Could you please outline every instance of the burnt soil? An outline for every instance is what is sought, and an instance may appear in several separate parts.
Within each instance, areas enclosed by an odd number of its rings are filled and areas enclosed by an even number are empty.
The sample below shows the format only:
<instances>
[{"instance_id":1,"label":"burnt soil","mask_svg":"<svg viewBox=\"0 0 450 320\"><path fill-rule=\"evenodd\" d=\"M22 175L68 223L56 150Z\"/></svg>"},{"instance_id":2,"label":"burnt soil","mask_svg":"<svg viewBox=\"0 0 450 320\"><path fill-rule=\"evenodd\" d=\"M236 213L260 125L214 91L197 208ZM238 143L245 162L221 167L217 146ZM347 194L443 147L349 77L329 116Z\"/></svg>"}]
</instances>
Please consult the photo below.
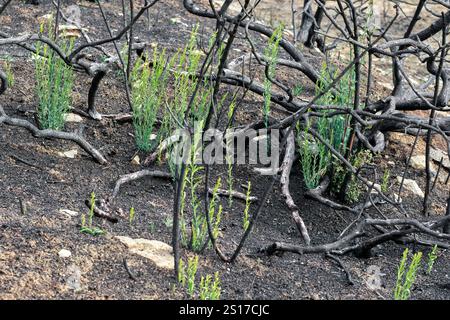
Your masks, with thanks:
<instances>
[{"instance_id":1,"label":"burnt soil","mask_svg":"<svg viewBox=\"0 0 450 320\"><path fill-rule=\"evenodd\" d=\"M155 179L142 179L123 186L115 203L125 212L134 206L137 218L131 225L125 217L115 224L95 217L94 224L107 231L107 235L95 237L80 233L80 215L73 217L60 213L61 208L82 213L89 211L84 202L94 191L98 198L108 198L118 176L139 170L130 160L136 154L131 123L119 123L109 120L96 121L84 118L82 124L68 123L64 130L73 131L83 125L85 137L107 157L108 165L100 165L76 145L64 141L35 139L24 129L0 124L0 299L170 299L187 298L181 290L175 290L172 272L158 268L143 258L130 254L125 246L113 237L118 235L158 240L171 244L171 219L174 189L170 181ZM288 254L269 256L259 253L260 249L276 241L301 244L301 240L277 184L239 258L234 264L223 263L210 248L200 258L199 274L219 272L222 279L222 299L392 299L398 263L405 246L389 242L376 248L372 257L363 259L349 255L342 257L342 261L355 280L355 285L350 285L339 265L319 254L300 255ZM290 189L315 244L332 241L356 217L351 213L333 210L303 196L305 190L298 162L292 172ZM8 115L34 121L37 100L34 92L33 65L29 54L14 47L1 47L1 55L11 57L15 83L0 99ZM184 12L178 1L162 1L151 13L151 21L155 22L147 32L144 18L138 25L139 35L174 51L185 43L191 28L199 19ZM439 250L439 256L430 275L421 270L412 293L412 299L448 299L450 295L450 256L446 250ZM38 31L38 19L52 9L47 0L37 7L20 1L13 4L0 18L2 27L11 33ZM232 208L228 208L227 199L223 199L223 214L219 244L225 252L232 252L242 234L242 214L245 204L235 199ZM112 74L102 83L97 100L98 112L109 114L128 112L122 83L117 75ZM391 142L384 154L373 161L382 168L389 168L393 176L402 172L411 140ZM252 182L252 194L260 198L270 178L255 174L250 166L237 166L234 173L236 190L246 192L240 185ZM107 34L94 3L80 1L83 23L98 39ZM90 77L77 72L73 107L85 110ZM238 119L243 122L260 117L258 97L247 96ZM438 183L432 200L434 215L442 215L444 200L448 187ZM120 26L119 3L113 1L103 4L112 21L112 27L117 30ZM420 216L421 199L404 194L403 205L414 216ZM74 291L66 284L74 266L81 270L81 289ZM367 285L373 265L381 270L381 287L375 291ZM406 175L424 185L423 173L409 169ZM73 159L61 157L57 153L77 148L79 154ZM214 167L211 179L226 175L226 168ZM61 249L71 250L72 255L64 260L57 255ZM306 94L314 89L299 74L297 81L305 82ZM135 281L130 278L124 266L124 258L135 277ZM430 248L410 246L411 250L420 250L427 254ZM397 213L387 209L384 214L394 217ZM25 204L26 210L22 213L20 202ZM151 167L165 169L164 165ZM319 67L320 62L310 61ZM185 250L184 255L193 255Z\"/></svg>"}]
</instances>

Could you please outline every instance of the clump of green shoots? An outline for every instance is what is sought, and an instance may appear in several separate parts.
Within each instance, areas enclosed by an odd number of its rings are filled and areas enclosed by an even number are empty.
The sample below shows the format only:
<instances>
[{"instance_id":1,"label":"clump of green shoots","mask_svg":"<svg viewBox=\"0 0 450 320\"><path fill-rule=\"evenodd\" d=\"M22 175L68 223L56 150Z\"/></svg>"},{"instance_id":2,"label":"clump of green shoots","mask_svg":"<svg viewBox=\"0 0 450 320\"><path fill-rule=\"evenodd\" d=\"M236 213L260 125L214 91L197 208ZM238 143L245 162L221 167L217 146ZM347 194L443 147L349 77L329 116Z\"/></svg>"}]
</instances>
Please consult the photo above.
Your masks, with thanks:
<instances>
[{"instance_id":1,"label":"clump of green shoots","mask_svg":"<svg viewBox=\"0 0 450 320\"><path fill-rule=\"evenodd\" d=\"M187 178L188 184L191 191L190 193L192 213L190 223L190 236L188 236L188 232L187 223L183 212L181 223L182 243L191 249L195 252L201 252L210 242L208 239L208 227L206 217L201 207L201 203L196 193L201 179L198 175L198 166L195 166L190 169L191 174L189 178ZM209 203L208 213L209 220L211 224L213 237L216 238L218 237L222 211L223 209L221 204L217 207L219 200L218 190L221 184L221 179L219 178L214 186L211 199Z\"/></svg>"},{"instance_id":2,"label":"clump of green shoots","mask_svg":"<svg viewBox=\"0 0 450 320\"><path fill-rule=\"evenodd\" d=\"M251 182L249 179L247 186L246 198L245 203L245 207L243 217L243 228L245 232L249 226L250 222L249 221L249 212L250 206L251 200L250 202L251 188Z\"/></svg>"},{"instance_id":3,"label":"clump of green shoots","mask_svg":"<svg viewBox=\"0 0 450 320\"><path fill-rule=\"evenodd\" d=\"M214 277L214 281L211 275L206 275L206 277L202 276L200 281L199 290L199 296L200 300L220 300L221 289L220 285L221 285L219 274L218 272L215 272Z\"/></svg>"},{"instance_id":4,"label":"clump of green shoots","mask_svg":"<svg viewBox=\"0 0 450 320\"><path fill-rule=\"evenodd\" d=\"M36 90L39 101L38 112L38 117L40 126L45 129L52 129L57 130L63 128L65 121L65 114L69 111L71 102L71 96L74 78L74 73L71 67L53 50L46 44L39 42L36 45L36 52L34 55L35 72L37 85ZM73 39L68 42L62 41L59 44L63 52L70 52L73 47ZM44 34L44 27L42 24L40 28L40 33ZM50 38L56 41L50 33L48 32ZM49 31L52 27L49 25Z\"/></svg>"},{"instance_id":5,"label":"clump of green shoots","mask_svg":"<svg viewBox=\"0 0 450 320\"><path fill-rule=\"evenodd\" d=\"M189 258L186 265L182 258L179 262L178 277L178 281L182 286L186 288L187 294L192 298L196 298L196 279L198 268L199 258L197 255L191 258ZM201 300L220 300L221 289L220 285L221 283L219 273L215 271L214 277L214 281L212 275L201 276L200 282L198 285L198 298Z\"/></svg>"},{"instance_id":6,"label":"clump of green shoots","mask_svg":"<svg viewBox=\"0 0 450 320\"><path fill-rule=\"evenodd\" d=\"M264 120L267 128L268 124L268 120L270 112L272 82L275 75L276 67L278 59L279 49L279 42L281 41L284 27L281 23L274 31L272 35L269 39L268 44L264 51L264 55L267 63L266 68L266 78L264 82L264 101L263 110Z\"/></svg>"},{"instance_id":7,"label":"clump of green shoots","mask_svg":"<svg viewBox=\"0 0 450 320\"><path fill-rule=\"evenodd\" d=\"M301 157L300 161L301 161L303 177L305 184L308 189L315 189L319 184L321 179L327 172L331 158L331 154L325 144L316 141L308 131L312 123L308 120L304 129L302 130L299 123L297 123L297 130L299 133L297 137L297 143L299 147L299 152ZM326 124L322 117L318 122L319 132L322 126Z\"/></svg>"},{"instance_id":8,"label":"clump of green shoots","mask_svg":"<svg viewBox=\"0 0 450 320\"><path fill-rule=\"evenodd\" d=\"M190 158L185 171L185 175L182 179L182 184L180 219L181 243L195 252L201 252L209 242L208 239L208 226L205 213L203 209L202 203L197 193L203 178L201 174L203 167L197 164L201 145L201 132L202 124L194 132L193 142L191 150ZM221 178L219 177L214 186L211 199L209 203L208 214L212 229L213 235L216 238L218 234L222 211L222 205L217 206L219 200L218 190L221 184ZM192 212L189 220L186 216L186 200L189 195ZM189 193L185 190L188 186ZM188 222L190 226L190 230L188 230Z\"/></svg>"},{"instance_id":9,"label":"clump of green shoots","mask_svg":"<svg viewBox=\"0 0 450 320\"><path fill-rule=\"evenodd\" d=\"M86 223L86 218L85 214L82 214L81 219L81 225L80 232L89 234L93 236L101 235L105 234L105 231L97 227L93 226L93 220L95 204L96 199L95 198L95 193L93 192L91 193L90 206L90 210L88 214L88 220Z\"/></svg>"},{"instance_id":10,"label":"clump of green shoots","mask_svg":"<svg viewBox=\"0 0 450 320\"><path fill-rule=\"evenodd\" d=\"M292 92L293 96L299 96L303 91L303 86L300 84L294 86Z\"/></svg>"},{"instance_id":11,"label":"clump of green shoots","mask_svg":"<svg viewBox=\"0 0 450 320\"><path fill-rule=\"evenodd\" d=\"M427 274L431 274L431 272L433 268L435 262L438 256L437 255L438 248L437 245L434 245L432 249L428 255L427 273Z\"/></svg>"},{"instance_id":12,"label":"clump of green shoots","mask_svg":"<svg viewBox=\"0 0 450 320\"><path fill-rule=\"evenodd\" d=\"M178 282L184 287L186 287L187 292L189 296L193 297L195 292L195 280L198 268L198 264L199 258L197 254L193 257L188 259L186 266L184 262L181 258L179 262L178 278Z\"/></svg>"},{"instance_id":13,"label":"clump of green shoots","mask_svg":"<svg viewBox=\"0 0 450 320\"><path fill-rule=\"evenodd\" d=\"M11 63L10 58L8 58L3 61L3 65L4 71L6 75L7 86L11 88L14 84L14 75L12 71Z\"/></svg>"},{"instance_id":14,"label":"clump of green shoots","mask_svg":"<svg viewBox=\"0 0 450 320\"><path fill-rule=\"evenodd\" d=\"M131 84L131 91L133 110L133 123L135 131L135 139L138 149L147 152L152 150L159 140L158 138L151 140L152 133L163 98L166 93L168 74L165 70L171 66L166 66L166 57L165 50L160 51L156 47L153 53L153 65L150 69L149 63L139 58L133 67L130 78Z\"/></svg>"},{"instance_id":15,"label":"clump of green shoots","mask_svg":"<svg viewBox=\"0 0 450 320\"><path fill-rule=\"evenodd\" d=\"M329 116L329 110L323 109L318 109L320 116L307 120L302 129L298 123L297 128L297 142L301 159L302 170L305 184L308 189L313 189L318 186L322 177L328 173L334 161L330 151L324 144L309 133L309 129L314 127L317 133L335 149L341 154L344 155L346 151L349 134L348 125L349 119L347 116L339 115ZM354 94L354 70L351 70L338 81L336 95L329 91L324 93L322 97L317 100L317 105L330 105L347 106L352 103ZM321 70L320 79L316 85L316 95L323 93L337 75L337 70L331 75L329 65L324 63ZM344 167L339 174L339 166L336 165L334 176L346 175Z\"/></svg>"},{"instance_id":16,"label":"clump of green shoots","mask_svg":"<svg viewBox=\"0 0 450 320\"><path fill-rule=\"evenodd\" d=\"M193 296L195 289L195 279L198 268L198 258L197 254L194 258L190 258L188 259L187 272L187 280L186 280L188 295Z\"/></svg>"},{"instance_id":17,"label":"clump of green shoots","mask_svg":"<svg viewBox=\"0 0 450 320\"><path fill-rule=\"evenodd\" d=\"M413 255L412 260L409 266L408 270L406 270L406 266L408 258L408 253L409 251L407 247L403 253L398 270L397 275L397 279L396 286L394 292L394 300L409 300L411 293L411 288L415 281L417 272L420 266L422 256L422 252L418 252Z\"/></svg>"},{"instance_id":18,"label":"clump of green shoots","mask_svg":"<svg viewBox=\"0 0 450 320\"><path fill-rule=\"evenodd\" d=\"M346 195L346 199L349 203L353 203L359 200L362 192L362 187L357 179L355 175L352 175L348 184ZM354 168L358 169L362 168L366 164L372 162L372 154L370 150L362 150L355 154L351 162Z\"/></svg>"}]
</instances>

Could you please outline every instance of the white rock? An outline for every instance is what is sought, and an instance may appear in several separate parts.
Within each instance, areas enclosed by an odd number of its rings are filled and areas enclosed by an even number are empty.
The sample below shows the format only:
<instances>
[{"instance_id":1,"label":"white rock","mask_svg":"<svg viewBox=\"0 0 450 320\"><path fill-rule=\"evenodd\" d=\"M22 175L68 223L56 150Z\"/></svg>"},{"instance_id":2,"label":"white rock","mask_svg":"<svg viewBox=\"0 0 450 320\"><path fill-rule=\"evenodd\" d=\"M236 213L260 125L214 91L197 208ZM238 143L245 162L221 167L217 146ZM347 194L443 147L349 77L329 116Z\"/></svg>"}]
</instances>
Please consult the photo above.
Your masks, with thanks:
<instances>
[{"instance_id":1,"label":"white rock","mask_svg":"<svg viewBox=\"0 0 450 320\"><path fill-rule=\"evenodd\" d=\"M404 189L409 191L415 195L419 196L423 198L424 197L424 193L423 192L420 188L415 180L409 179L405 179L403 183L403 187ZM401 183L402 179L402 177L401 176L397 176L397 180L399 184Z\"/></svg>"},{"instance_id":2,"label":"white rock","mask_svg":"<svg viewBox=\"0 0 450 320\"><path fill-rule=\"evenodd\" d=\"M62 152L58 152L58 155L61 157L71 158L71 159L75 158L75 157L78 153L79 152L75 149L73 149L71 150Z\"/></svg>"},{"instance_id":3,"label":"white rock","mask_svg":"<svg viewBox=\"0 0 450 320\"><path fill-rule=\"evenodd\" d=\"M414 168L420 170L425 170L426 166L426 156L424 155L417 155L412 157L411 158L410 165ZM430 158L430 167L432 171L436 171L435 167Z\"/></svg>"},{"instance_id":4,"label":"white rock","mask_svg":"<svg viewBox=\"0 0 450 320\"><path fill-rule=\"evenodd\" d=\"M158 267L165 269L174 270L174 262L173 251L171 246L163 242L155 240L141 239L143 238L134 239L124 236L116 236L117 239L127 246L130 252L141 256L151 261Z\"/></svg>"},{"instance_id":5,"label":"white rock","mask_svg":"<svg viewBox=\"0 0 450 320\"><path fill-rule=\"evenodd\" d=\"M66 209L60 209L59 212L63 214L67 215L71 217L75 217L79 215L79 213L75 211Z\"/></svg>"},{"instance_id":6,"label":"white rock","mask_svg":"<svg viewBox=\"0 0 450 320\"><path fill-rule=\"evenodd\" d=\"M71 122L78 123L83 122L83 118L80 116L76 114L72 113L67 113L69 114L65 114L65 121L67 122Z\"/></svg>"},{"instance_id":7,"label":"white rock","mask_svg":"<svg viewBox=\"0 0 450 320\"><path fill-rule=\"evenodd\" d=\"M133 157L131 161L132 164L136 165L140 165L140 157L137 155Z\"/></svg>"},{"instance_id":8,"label":"white rock","mask_svg":"<svg viewBox=\"0 0 450 320\"><path fill-rule=\"evenodd\" d=\"M71 256L71 252L69 250L65 249L61 249L58 253L59 257L62 258L67 258Z\"/></svg>"},{"instance_id":9,"label":"white rock","mask_svg":"<svg viewBox=\"0 0 450 320\"><path fill-rule=\"evenodd\" d=\"M411 167L412 167L419 170L424 170L426 166L426 159L425 155L417 155L411 157L410 162Z\"/></svg>"}]
</instances>

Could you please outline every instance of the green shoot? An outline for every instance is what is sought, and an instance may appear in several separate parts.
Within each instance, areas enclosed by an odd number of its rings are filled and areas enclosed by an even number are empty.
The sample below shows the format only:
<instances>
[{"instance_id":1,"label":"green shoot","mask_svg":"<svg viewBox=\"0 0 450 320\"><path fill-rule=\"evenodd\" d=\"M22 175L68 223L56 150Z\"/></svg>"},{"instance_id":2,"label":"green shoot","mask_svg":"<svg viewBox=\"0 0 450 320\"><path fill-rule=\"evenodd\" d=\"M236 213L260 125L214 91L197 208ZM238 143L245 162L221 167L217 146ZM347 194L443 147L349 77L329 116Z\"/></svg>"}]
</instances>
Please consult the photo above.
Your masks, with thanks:
<instances>
[{"instance_id":1,"label":"green shoot","mask_svg":"<svg viewBox=\"0 0 450 320\"><path fill-rule=\"evenodd\" d=\"M3 61L3 65L4 71L6 75L7 86L11 88L14 84L14 75L12 71L11 62L9 58L7 58L7 59Z\"/></svg>"},{"instance_id":2,"label":"green shoot","mask_svg":"<svg viewBox=\"0 0 450 320\"><path fill-rule=\"evenodd\" d=\"M251 181L249 180L248 182L246 196L245 207L243 217L243 228L245 232L249 226L250 222L249 221L249 214L250 204L251 186Z\"/></svg>"},{"instance_id":3,"label":"green shoot","mask_svg":"<svg viewBox=\"0 0 450 320\"><path fill-rule=\"evenodd\" d=\"M221 292L221 283L218 271L214 273L214 280L212 275L201 276L200 281L198 285L198 296L196 293L196 279L198 268L199 259L198 255L191 258L189 258L186 265L182 258L179 261L179 266L177 279L181 286L185 288L187 293L191 299L197 297L201 300L219 300Z\"/></svg>"},{"instance_id":4,"label":"green shoot","mask_svg":"<svg viewBox=\"0 0 450 320\"><path fill-rule=\"evenodd\" d=\"M220 300L220 296L221 290L220 283L221 285L219 274L218 272L215 272L214 277L214 281L212 280L212 276L210 275L206 275L206 277L202 276L201 279L199 287L199 296L200 300Z\"/></svg>"},{"instance_id":5,"label":"green shoot","mask_svg":"<svg viewBox=\"0 0 450 320\"><path fill-rule=\"evenodd\" d=\"M432 269L433 269L434 264L438 256L437 255L438 248L437 245L434 245L432 249L428 255L427 273L427 274L431 274Z\"/></svg>"},{"instance_id":6,"label":"green shoot","mask_svg":"<svg viewBox=\"0 0 450 320\"><path fill-rule=\"evenodd\" d=\"M193 297L195 290L195 280L197 272L198 266L198 257L196 254L196 256L192 258L188 258L188 262L187 266L186 277L187 293L188 291L189 296Z\"/></svg>"},{"instance_id":7,"label":"green shoot","mask_svg":"<svg viewBox=\"0 0 450 320\"><path fill-rule=\"evenodd\" d=\"M408 255L408 248L406 248L403 253L398 270L397 275L397 279L396 286L394 292L394 300L409 300L411 293L411 288L415 281L418 268L419 268L422 256L422 252L415 253L412 258L411 264L406 272L406 266Z\"/></svg>"},{"instance_id":8,"label":"green shoot","mask_svg":"<svg viewBox=\"0 0 450 320\"><path fill-rule=\"evenodd\" d=\"M85 214L82 214L81 219L81 225L80 232L83 233L89 234L93 236L103 235L107 232L97 227L93 226L93 220L95 205L95 194L93 191L91 194L90 205L90 209L88 215L88 221L86 224L86 218Z\"/></svg>"},{"instance_id":9,"label":"green shoot","mask_svg":"<svg viewBox=\"0 0 450 320\"><path fill-rule=\"evenodd\" d=\"M135 217L135 211L134 207L132 207L130 208L129 217L129 221L130 227L133 222Z\"/></svg>"},{"instance_id":10,"label":"green shoot","mask_svg":"<svg viewBox=\"0 0 450 320\"><path fill-rule=\"evenodd\" d=\"M302 93L304 89L302 85L300 84L296 85L295 85L292 91L293 96L298 96Z\"/></svg>"},{"instance_id":11,"label":"green shoot","mask_svg":"<svg viewBox=\"0 0 450 320\"><path fill-rule=\"evenodd\" d=\"M390 170L388 169L386 169L383 174L381 186L380 185L382 193L387 193L388 191L390 175Z\"/></svg>"},{"instance_id":12,"label":"green shoot","mask_svg":"<svg viewBox=\"0 0 450 320\"><path fill-rule=\"evenodd\" d=\"M168 72L165 72L166 68L166 59L165 50L159 51L155 48L153 56L153 67L150 68L149 64L141 59L138 59L133 68L131 74L132 103L133 107L133 123L135 131L135 138L138 149L148 153L155 146L160 139L152 140L150 139L153 132L153 128L157 118L157 114L162 102L162 98L166 94L167 78Z\"/></svg>"},{"instance_id":13,"label":"green shoot","mask_svg":"<svg viewBox=\"0 0 450 320\"><path fill-rule=\"evenodd\" d=\"M74 72L59 55L46 44L39 42L36 45L36 54L33 55L34 59L36 80L37 84L36 90L39 101L38 112L39 125L45 129L50 129L59 130L64 126L65 120L65 114L70 110L72 87L73 89ZM59 44L64 52L70 52L73 47L73 38L69 43L63 42ZM39 32L42 34L44 29L42 24Z\"/></svg>"},{"instance_id":14,"label":"green shoot","mask_svg":"<svg viewBox=\"0 0 450 320\"><path fill-rule=\"evenodd\" d=\"M276 67L278 59L279 47L279 43L282 37L284 27L281 23L274 31L272 35L269 39L268 46L264 49L264 54L267 61L266 70L266 78L264 82L264 101L263 110L264 120L267 128L268 124L268 118L270 113L271 97L272 82L275 75Z\"/></svg>"}]
</instances>

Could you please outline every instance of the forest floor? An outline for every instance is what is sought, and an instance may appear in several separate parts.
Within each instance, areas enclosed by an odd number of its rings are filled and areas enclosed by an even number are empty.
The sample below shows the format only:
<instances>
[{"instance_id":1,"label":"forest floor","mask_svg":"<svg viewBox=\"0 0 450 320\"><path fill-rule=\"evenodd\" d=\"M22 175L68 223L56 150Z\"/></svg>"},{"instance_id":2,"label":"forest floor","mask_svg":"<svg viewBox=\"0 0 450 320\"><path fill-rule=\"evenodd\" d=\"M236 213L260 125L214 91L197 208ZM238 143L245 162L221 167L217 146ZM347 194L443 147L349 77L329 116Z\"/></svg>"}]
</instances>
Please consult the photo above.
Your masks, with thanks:
<instances>
[{"instance_id":1,"label":"forest floor","mask_svg":"<svg viewBox=\"0 0 450 320\"><path fill-rule=\"evenodd\" d=\"M95 162L76 145L61 141L36 139L23 129L0 124L0 299L178 299L187 297L183 291L174 287L173 272L156 266L144 258L130 252L115 236L151 239L171 244L171 219L174 189L169 180L143 179L123 186L115 202L126 213L133 206L137 216L132 224L125 218L114 224L99 218L94 218L94 224L106 231L106 235L94 237L80 232L81 214L89 211L84 203L94 191L98 198L108 198L118 176L141 169L130 161L136 153L131 123L119 123L107 119L96 121L84 118L82 123L66 123L65 131L73 131L84 125L84 136L108 158L108 164L103 166ZM242 254L234 264L223 263L210 248L200 257L199 274L211 274L218 271L222 280L222 299L392 299L398 264L405 246L390 242L377 247L372 257L363 259L352 256L342 256L342 262L355 280L355 284L349 284L342 269L333 261L319 254L298 255L289 253L271 256L259 253L260 249L276 241L301 243L300 237L277 184L261 214ZM315 244L332 241L355 217L352 213L334 210L306 197L299 164L292 171L290 189ZM137 26L139 36L174 51L184 45L197 18L186 13L179 1L162 1L150 14L150 32L144 18ZM29 54L14 47L0 47L2 56L11 58L15 84L0 97L0 102L9 115L34 122L37 99L34 93L34 66ZM421 269L412 291L412 299L448 299L450 295L450 256L448 251L440 249L432 272L428 275ZM40 18L53 10L51 2L35 6L20 1L9 7L0 18L0 24L6 33L38 32ZM403 171L413 138L395 134L384 153L373 160L380 168L390 168L392 190L397 187L395 177ZM228 207L227 199L223 199L223 213L219 243L225 252L232 252L242 233L242 214L245 204L235 199L232 208ZM112 74L101 85L97 100L98 112L106 114L127 112L128 108L120 76ZM252 194L260 198L270 177L255 174L251 166L236 166L234 174L236 189L245 192L241 185L252 181ZM99 39L107 34L95 3L80 1L83 25ZM80 73L76 75L73 108L85 109L90 77ZM260 117L260 98L249 95L238 118L241 122ZM433 215L443 215L448 186L438 182L432 198ZM404 206L413 217L420 217L422 199L406 192L402 196ZM103 5L113 20L112 29L120 29L120 7L114 0ZM304 83L305 95L314 94L314 87L299 74L294 76L280 72L279 76ZM420 186L424 185L424 172L408 168L406 177L416 180ZM380 286L375 289L371 285L374 269L380 270ZM214 167L211 178L226 175L226 167ZM73 158L62 157L60 153L76 149L78 154ZM308 54L310 62L320 68L321 63L314 54ZM80 285L76 288L69 282L78 273ZM62 248L71 251L71 257L59 257ZM428 254L431 248L409 246ZM131 279L124 265L124 258L135 279ZM420 140L416 153L423 150L424 141ZM399 213L388 211L387 215L393 217ZM212 27L210 20L205 27ZM23 203L27 210L20 210Z\"/></svg>"}]
</instances>

